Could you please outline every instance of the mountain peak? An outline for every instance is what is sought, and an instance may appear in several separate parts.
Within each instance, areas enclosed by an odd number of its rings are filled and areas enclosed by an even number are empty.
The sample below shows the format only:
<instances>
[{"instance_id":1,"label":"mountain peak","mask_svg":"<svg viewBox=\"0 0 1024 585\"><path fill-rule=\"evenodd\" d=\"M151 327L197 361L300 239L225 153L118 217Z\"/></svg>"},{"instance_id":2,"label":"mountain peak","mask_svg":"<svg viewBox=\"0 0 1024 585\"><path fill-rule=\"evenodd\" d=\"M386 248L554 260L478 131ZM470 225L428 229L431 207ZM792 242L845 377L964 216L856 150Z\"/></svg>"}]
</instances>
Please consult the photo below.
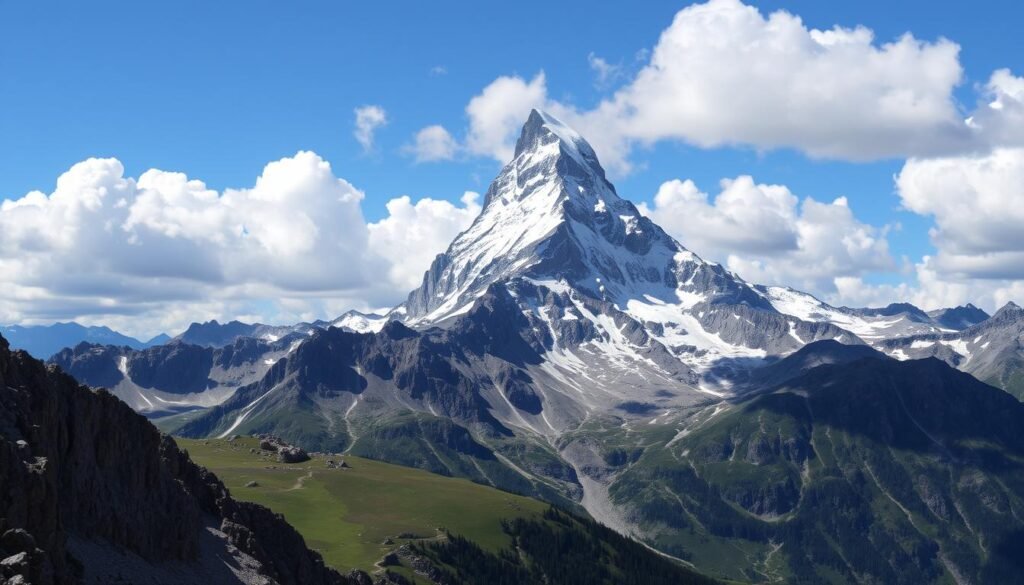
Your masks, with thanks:
<instances>
[{"instance_id":1,"label":"mountain peak","mask_svg":"<svg viewBox=\"0 0 1024 585\"><path fill-rule=\"evenodd\" d=\"M569 146L574 146L578 143L587 143L584 139L574 130L555 117L543 111L533 109L523 127L516 145L514 156L518 157L525 151L535 148L540 140L548 136L552 136Z\"/></svg>"},{"instance_id":2,"label":"mountain peak","mask_svg":"<svg viewBox=\"0 0 1024 585\"><path fill-rule=\"evenodd\" d=\"M1005 324L1021 321L1024 317L1024 309L1012 301L1009 301L994 313L988 322Z\"/></svg>"},{"instance_id":3,"label":"mountain peak","mask_svg":"<svg viewBox=\"0 0 1024 585\"><path fill-rule=\"evenodd\" d=\"M554 116L544 111L533 109L522 129L514 151L514 160L518 160L524 155L541 160L553 157L558 158L566 157L596 173L603 179L604 172L592 147L578 132Z\"/></svg>"},{"instance_id":4,"label":"mountain peak","mask_svg":"<svg viewBox=\"0 0 1024 585\"><path fill-rule=\"evenodd\" d=\"M589 297L624 305L630 300L655 298L664 303L680 303L680 289L687 300L748 297L753 302L763 302L749 287L717 266L708 265L684 248L625 199L621 198L607 179L592 147L580 134L550 114L532 110L516 145L516 156L503 168L488 189L483 209L471 226L454 240L446 252L436 258L418 290L413 291L401 309L405 322L422 326L465 313L492 283L521 278L565 285Z\"/></svg>"},{"instance_id":5,"label":"mountain peak","mask_svg":"<svg viewBox=\"0 0 1024 585\"><path fill-rule=\"evenodd\" d=\"M995 316L1002 316L1015 315L1019 314L1024 313L1024 309L1023 309L1013 301L1008 301L1005 305L996 312Z\"/></svg>"}]
</instances>

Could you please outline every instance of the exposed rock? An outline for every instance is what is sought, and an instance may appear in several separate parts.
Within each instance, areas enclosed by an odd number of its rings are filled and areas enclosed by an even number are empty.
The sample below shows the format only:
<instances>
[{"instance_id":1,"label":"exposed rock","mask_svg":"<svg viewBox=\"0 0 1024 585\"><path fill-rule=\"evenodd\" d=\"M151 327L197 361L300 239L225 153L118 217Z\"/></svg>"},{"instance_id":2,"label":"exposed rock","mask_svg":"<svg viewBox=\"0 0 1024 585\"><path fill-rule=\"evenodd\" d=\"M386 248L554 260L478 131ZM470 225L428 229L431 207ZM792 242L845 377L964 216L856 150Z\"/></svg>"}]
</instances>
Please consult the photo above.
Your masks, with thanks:
<instances>
[{"instance_id":1,"label":"exposed rock","mask_svg":"<svg viewBox=\"0 0 1024 585\"><path fill-rule=\"evenodd\" d=\"M343 460L336 461L332 459L326 461L326 466L330 469L348 469L349 465Z\"/></svg>"},{"instance_id":2,"label":"exposed rock","mask_svg":"<svg viewBox=\"0 0 1024 585\"><path fill-rule=\"evenodd\" d=\"M278 457L281 462L286 463L300 463L310 460L310 458L306 451L298 447L290 446L285 446L280 448Z\"/></svg>"},{"instance_id":3,"label":"exposed rock","mask_svg":"<svg viewBox=\"0 0 1024 585\"><path fill-rule=\"evenodd\" d=\"M393 566L401 564L399 558L397 554L393 552L389 552L378 562L382 566Z\"/></svg>"},{"instance_id":4,"label":"exposed rock","mask_svg":"<svg viewBox=\"0 0 1024 585\"><path fill-rule=\"evenodd\" d=\"M365 573L357 570L353 570L346 576L353 585L373 585L373 581L370 576Z\"/></svg>"},{"instance_id":5,"label":"exposed rock","mask_svg":"<svg viewBox=\"0 0 1024 585\"><path fill-rule=\"evenodd\" d=\"M91 391L55 368L47 368L24 352L9 353L7 342L0 337L0 527L8 528L0 539L0 553L6 558L4 577L38 585L72 584L81 578L90 583L110 582L119 572L130 581L144 578L157 580L173 566L179 583L217 583L341 584L348 580L324 565L320 555L307 549L301 536L278 515L258 505L234 500L221 482L210 472L194 464L169 436L162 436L145 418L105 391ZM123 566L114 567L105 556L115 553Z\"/></svg>"},{"instance_id":6,"label":"exposed rock","mask_svg":"<svg viewBox=\"0 0 1024 585\"><path fill-rule=\"evenodd\" d=\"M418 554L406 543L390 554L394 554L412 568L414 572L429 579L435 583L439 583L443 582L443 573L427 558Z\"/></svg>"}]
</instances>

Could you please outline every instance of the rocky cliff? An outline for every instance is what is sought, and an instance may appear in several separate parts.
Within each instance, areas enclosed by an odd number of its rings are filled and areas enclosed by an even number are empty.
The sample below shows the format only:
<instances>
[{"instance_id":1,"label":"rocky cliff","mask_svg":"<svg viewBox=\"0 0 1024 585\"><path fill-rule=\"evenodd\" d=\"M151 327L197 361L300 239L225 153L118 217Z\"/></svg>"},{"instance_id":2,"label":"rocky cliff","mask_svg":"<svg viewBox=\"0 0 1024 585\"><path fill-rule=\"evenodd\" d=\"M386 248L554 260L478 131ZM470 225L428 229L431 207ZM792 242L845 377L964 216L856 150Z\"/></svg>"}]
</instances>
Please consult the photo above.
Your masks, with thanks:
<instances>
[{"instance_id":1,"label":"rocky cliff","mask_svg":"<svg viewBox=\"0 0 1024 585\"><path fill-rule=\"evenodd\" d=\"M91 391L54 367L47 367L24 352L10 352L7 341L0 337L0 559L0 577L10 583L46 584L136 582L141 578L167 583L340 584L349 580L325 566L318 554L309 550L301 537L283 518L260 506L234 500L221 482L211 473L193 463L171 438L162 435L143 417L105 391Z\"/></svg>"}]
</instances>

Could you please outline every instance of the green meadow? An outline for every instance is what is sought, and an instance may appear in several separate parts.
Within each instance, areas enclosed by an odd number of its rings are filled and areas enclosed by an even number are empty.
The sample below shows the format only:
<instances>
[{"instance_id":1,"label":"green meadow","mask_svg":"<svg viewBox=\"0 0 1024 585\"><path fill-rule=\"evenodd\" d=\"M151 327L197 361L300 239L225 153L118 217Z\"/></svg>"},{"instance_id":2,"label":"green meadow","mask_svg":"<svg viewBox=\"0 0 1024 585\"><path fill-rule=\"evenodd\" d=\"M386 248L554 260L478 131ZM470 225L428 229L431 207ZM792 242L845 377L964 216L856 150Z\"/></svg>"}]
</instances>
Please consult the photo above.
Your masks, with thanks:
<instances>
[{"instance_id":1,"label":"green meadow","mask_svg":"<svg viewBox=\"0 0 1024 585\"><path fill-rule=\"evenodd\" d=\"M547 508L546 504L464 480L442 476L419 470L351 456L344 456L348 469L328 469L325 456L299 464L282 464L270 455L250 453L259 444L255 438L243 437L233 441L175 439L195 461L215 472L237 499L259 503L283 515L304 537L310 547L321 553L328 564L343 572L355 568L370 572L376 570L375 563L391 550L410 540L434 539L442 528L472 540L486 550L495 553L512 542L502 530L500 520L521 517L537 517ZM245 487L255 481L257 487ZM393 544L382 544L390 538Z\"/></svg>"}]
</instances>

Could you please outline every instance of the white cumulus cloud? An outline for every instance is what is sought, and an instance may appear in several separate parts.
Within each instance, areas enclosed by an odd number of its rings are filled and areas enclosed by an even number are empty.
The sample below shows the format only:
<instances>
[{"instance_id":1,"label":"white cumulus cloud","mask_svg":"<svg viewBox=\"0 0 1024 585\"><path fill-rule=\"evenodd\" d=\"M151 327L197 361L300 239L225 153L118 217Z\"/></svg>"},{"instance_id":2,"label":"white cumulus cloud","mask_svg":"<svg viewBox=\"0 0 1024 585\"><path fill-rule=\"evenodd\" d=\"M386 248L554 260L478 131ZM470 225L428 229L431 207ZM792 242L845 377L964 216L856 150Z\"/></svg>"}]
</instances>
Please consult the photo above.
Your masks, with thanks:
<instances>
[{"instance_id":1,"label":"white cumulus cloud","mask_svg":"<svg viewBox=\"0 0 1024 585\"><path fill-rule=\"evenodd\" d=\"M1021 195L1024 184L1024 148L1000 148L983 154L927 159L912 159L906 162L896 180L898 193L904 206L915 213L932 217L936 223L930 235L938 252L932 260L932 267L940 273L978 278L1005 279L1024 279L1024 207Z\"/></svg>"},{"instance_id":2,"label":"white cumulus cloud","mask_svg":"<svg viewBox=\"0 0 1024 585\"><path fill-rule=\"evenodd\" d=\"M407 195L387 202L388 217L369 225L371 247L390 262L389 279L402 291L410 291L421 284L424 274L437 254L443 252L459 233L466 230L481 210L478 193L468 191L461 197L462 208L447 201L425 198L414 203Z\"/></svg>"},{"instance_id":3,"label":"white cumulus cloud","mask_svg":"<svg viewBox=\"0 0 1024 585\"><path fill-rule=\"evenodd\" d=\"M431 162L449 160L453 159L458 149L458 144L455 138L442 125L432 125L423 128L417 132L412 143L406 147L407 152L412 154L416 162Z\"/></svg>"},{"instance_id":4,"label":"white cumulus cloud","mask_svg":"<svg viewBox=\"0 0 1024 585\"><path fill-rule=\"evenodd\" d=\"M692 181L670 181L663 184L655 195L653 207L641 206L642 211L691 250L709 259L719 261L751 282L794 286L825 296L835 294L835 278L840 277L856 277L878 270L887 271L895 268L886 236L888 228L871 226L860 221L855 217L845 198L840 197L827 204L808 197L801 200L785 186L758 184L749 175L721 181L721 192L713 198L698 189Z\"/></svg>"},{"instance_id":5,"label":"white cumulus cloud","mask_svg":"<svg viewBox=\"0 0 1024 585\"><path fill-rule=\"evenodd\" d=\"M632 170L630 156L635 147L672 139L705 148L738 146L764 150L792 148L814 157L858 161L891 158L944 156L999 146L1024 145L1024 79L999 69L980 90L978 106L966 117L953 92L964 80L957 43L944 39L921 40L908 33L894 39L877 39L869 28L853 25L819 29L808 27L798 16L782 10L766 14L737 0L713 0L681 9L661 35L642 68L615 92L590 109L550 97L543 72L531 79L503 75L488 85L467 105L469 152L506 162L511 157L515 133L531 108L545 108L587 136L607 168L618 175ZM592 53L588 60L600 80L623 72Z\"/></svg>"},{"instance_id":6,"label":"white cumulus cloud","mask_svg":"<svg viewBox=\"0 0 1024 585\"><path fill-rule=\"evenodd\" d=\"M476 194L465 194L461 206L428 198L415 201L405 195L387 203L388 217L368 225L361 208L364 193L335 174L328 162L312 152L301 153L267 164L252 187L217 191L182 173L150 169L134 179L117 159L87 159L61 174L52 193L34 192L0 204L0 272L6 276L0 295L0 323L45 323L62 320L109 324L144 337L162 331L178 332L193 320L238 318L268 322L288 322L333 317L345 309L390 306L400 301L433 260L479 211Z\"/></svg>"}]
</instances>

